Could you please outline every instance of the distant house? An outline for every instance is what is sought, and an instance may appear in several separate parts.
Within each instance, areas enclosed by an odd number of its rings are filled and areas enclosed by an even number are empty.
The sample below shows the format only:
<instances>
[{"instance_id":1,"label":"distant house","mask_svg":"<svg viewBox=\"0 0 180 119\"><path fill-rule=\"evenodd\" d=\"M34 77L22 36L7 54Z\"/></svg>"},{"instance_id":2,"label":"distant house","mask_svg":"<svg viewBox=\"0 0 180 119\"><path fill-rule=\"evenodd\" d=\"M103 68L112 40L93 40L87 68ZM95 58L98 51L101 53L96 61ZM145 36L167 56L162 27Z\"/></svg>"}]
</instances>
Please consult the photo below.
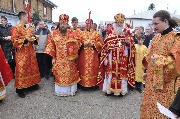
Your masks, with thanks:
<instances>
[{"instance_id":1,"label":"distant house","mask_svg":"<svg viewBox=\"0 0 180 119\"><path fill-rule=\"evenodd\" d=\"M0 16L4 15L8 18L8 22L12 24L13 26L17 24L18 22L19 24L19 20L17 16L18 12L23 11L25 11L25 7L24 6L25 0L0 0ZM28 0L30 4L31 14L31 16L34 12L34 10L32 9L39 10L40 10L40 17L41 15L43 22L44 20L46 24L47 24L49 28L53 25L52 16L52 10L55 8L57 8L57 5L56 5L52 2L49 0Z\"/></svg>"},{"instance_id":2,"label":"distant house","mask_svg":"<svg viewBox=\"0 0 180 119\"><path fill-rule=\"evenodd\" d=\"M126 18L125 22L128 23L130 23L131 20L131 24L133 28L133 29L140 26L143 26L144 28L150 25L151 26L152 26L152 22L153 16L157 11L158 10L148 10L137 14L131 15L133 16L126 17ZM180 15L172 14L171 13L171 17L180 25ZM105 25L109 24L107 23L112 23L115 21L105 21L104 24Z\"/></svg>"},{"instance_id":3,"label":"distant house","mask_svg":"<svg viewBox=\"0 0 180 119\"><path fill-rule=\"evenodd\" d=\"M156 10L148 10L143 12L127 17L126 18L126 23L130 23L130 19L132 21L133 27L133 28L141 26L146 27L149 25L153 25L152 24L153 15L158 11ZM172 14L171 15L172 19L173 17L180 25L180 15Z\"/></svg>"},{"instance_id":4,"label":"distant house","mask_svg":"<svg viewBox=\"0 0 180 119\"><path fill-rule=\"evenodd\" d=\"M141 26L146 27L149 25L152 25L152 21L153 15L158 11L154 10L148 10L137 14L131 15L133 16L126 17L126 22L129 23L130 23L130 19L132 22L132 24L133 28Z\"/></svg>"}]
</instances>

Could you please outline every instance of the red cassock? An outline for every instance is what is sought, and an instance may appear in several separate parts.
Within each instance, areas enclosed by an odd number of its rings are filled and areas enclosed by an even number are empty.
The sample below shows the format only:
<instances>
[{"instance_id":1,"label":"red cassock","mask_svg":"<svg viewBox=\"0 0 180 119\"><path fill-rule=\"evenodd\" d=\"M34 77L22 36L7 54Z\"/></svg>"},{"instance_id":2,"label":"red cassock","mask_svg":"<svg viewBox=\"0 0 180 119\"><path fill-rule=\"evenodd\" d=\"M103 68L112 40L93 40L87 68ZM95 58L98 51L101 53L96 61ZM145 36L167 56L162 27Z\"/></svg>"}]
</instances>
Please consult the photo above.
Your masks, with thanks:
<instances>
[{"instance_id":1,"label":"red cassock","mask_svg":"<svg viewBox=\"0 0 180 119\"><path fill-rule=\"evenodd\" d=\"M39 83L41 80L38 65L36 57L36 54L33 48L33 43L35 42L29 42L26 44L24 44L25 39L27 39L33 37L33 29L30 27L25 28L22 24L18 24L18 25L13 27L11 30L11 34L13 46L16 48L15 57L16 64L15 79L15 88L19 89L31 87L32 86Z\"/></svg>"},{"instance_id":2,"label":"red cassock","mask_svg":"<svg viewBox=\"0 0 180 119\"><path fill-rule=\"evenodd\" d=\"M82 43L86 42L84 41L88 41L92 42L93 46L93 47L88 46L84 46L81 51L80 54L78 61L78 68L80 76L81 79L80 84L85 87L91 87L97 85L98 85L98 80L97 80L99 68L98 69L99 65L98 53L100 53L103 42L99 33L93 30L89 31L84 31L82 34Z\"/></svg>"},{"instance_id":3,"label":"red cassock","mask_svg":"<svg viewBox=\"0 0 180 119\"><path fill-rule=\"evenodd\" d=\"M5 86L6 86L13 78L13 74L11 70L9 65L6 60L3 52L0 46L0 70ZM3 83L0 81L0 88L3 87L4 87Z\"/></svg>"}]
</instances>

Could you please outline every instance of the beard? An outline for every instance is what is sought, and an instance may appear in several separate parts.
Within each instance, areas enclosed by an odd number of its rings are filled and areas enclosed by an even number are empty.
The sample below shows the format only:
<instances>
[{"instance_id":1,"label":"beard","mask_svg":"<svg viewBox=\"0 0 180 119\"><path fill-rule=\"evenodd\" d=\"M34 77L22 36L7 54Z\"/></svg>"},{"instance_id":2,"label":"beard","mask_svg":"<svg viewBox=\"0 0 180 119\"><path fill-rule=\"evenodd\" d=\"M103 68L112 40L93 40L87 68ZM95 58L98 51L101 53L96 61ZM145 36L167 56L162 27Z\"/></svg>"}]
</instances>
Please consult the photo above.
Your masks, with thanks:
<instances>
[{"instance_id":1,"label":"beard","mask_svg":"<svg viewBox=\"0 0 180 119\"><path fill-rule=\"evenodd\" d=\"M146 35L148 36L152 33L147 32L146 31Z\"/></svg>"},{"instance_id":2,"label":"beard","mask_svg":"<svg viewBox=\"0 0 180 119\"><path fill-rule=\"evenodd\" d=\"M67 33L67 29L60 29L60 33L63 34Z\"/></svg>"},{"instance_id":3,"label":"beard","mask_svg":"<svg viewBox=\"0 0 180 119\"><path fill-rule=\"evenodd\" d=\"M122 34L123 32L123 27L122 27L115 25L114 26L114 30L115 34Z\"/></svg>"}]
</instances>

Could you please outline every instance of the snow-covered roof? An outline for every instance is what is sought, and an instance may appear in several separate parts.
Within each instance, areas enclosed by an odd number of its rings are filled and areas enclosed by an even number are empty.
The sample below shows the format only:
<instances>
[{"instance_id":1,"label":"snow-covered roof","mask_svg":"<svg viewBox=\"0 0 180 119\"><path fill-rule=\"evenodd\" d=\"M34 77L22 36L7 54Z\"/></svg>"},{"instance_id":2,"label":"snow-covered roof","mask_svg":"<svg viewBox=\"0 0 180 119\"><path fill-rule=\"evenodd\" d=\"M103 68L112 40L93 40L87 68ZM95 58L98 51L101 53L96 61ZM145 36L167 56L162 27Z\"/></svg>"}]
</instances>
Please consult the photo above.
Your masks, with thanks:
<instances>
[{"instance_id":1,"label":"snow-covered roof","mask_svg":"<svg viewBox=\"0 0 180 119\"><path fill-rule=\"evenodd\" d=\"M152 16L158 11L156 10L148 10L143 12L127 17L128 20L128 18L131 19L129 18L136 19L141 19L150 20L154 17ZM172 14L171 13L171 17L173 17L179 19L180 19L180 15Z\"/></svg>"},{"instance_id":2,"label":"snow-covered roof","mask_svg":"<svg viewBox=\"0 0 180 119\"><path fill-rule=\"evenodd\" d=\"M133 15L126 18L140 19L145 19L150 20L154 17L152 16L158 11L156 10L149 10L136 14Z\"/></svg>"},{"instance_id":3,"label":"snow-covered roof","mask_svg":"<svg viewBox=\"0 0 180 119\"><path fill-rule=\"evenodd\" d=\"M52 6L52 8L56 8L59 7L50 0L44 0L42 1Z\"/></svg>"}]
</instances>

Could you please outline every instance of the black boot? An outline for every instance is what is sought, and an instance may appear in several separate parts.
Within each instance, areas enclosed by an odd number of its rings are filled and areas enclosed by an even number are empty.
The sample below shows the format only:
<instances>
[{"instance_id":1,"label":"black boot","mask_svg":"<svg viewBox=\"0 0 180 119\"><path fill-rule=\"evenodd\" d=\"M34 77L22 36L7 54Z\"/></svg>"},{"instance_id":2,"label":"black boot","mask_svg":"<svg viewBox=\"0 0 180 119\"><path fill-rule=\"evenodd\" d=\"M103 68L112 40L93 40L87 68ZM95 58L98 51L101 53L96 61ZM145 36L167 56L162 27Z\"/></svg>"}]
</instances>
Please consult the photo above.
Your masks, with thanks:
<instances>
[{"instance_id":1,"label":"black boot","mask_svg":"<svg viewBox=\"0 0 180 119\"><path fill-rule=\"evenodd\" d=\"M89 90L88 89L87 87L83 87L82 85L82 90L85 91Z\"/></svg>"},{"instance_id":2,"label":"black boot","mask_svg":"<svg viewBox=\"0 0 180 119\"><path fill-rule=\"evenodd\" d=\"M114 93L109 94L105 93L105 96L112 96L113 94Z\"/></svg>"},{"instance_id":3,"label":"black boot","mask_svg":"<svg viewBox=\"0 0 180 119\"><path fill-rule=\"evenodd\" d=\"M23 92L19 93L18 92L18 96L22 98L25 98L25 93Z\"/></svg>"},{"instance_id":4,"label":"black boot","mask_svg":"<svg viewBox=\"0 0 180 119\"><path fill-rule=\"evenodd\" d=\"M24 98L25 98L25 92L24 94L25 90L26 89L16 89L16 93L17 93L19 97Z\"/></svg>"},{"instance_id":5,"label":"black boot","mask_svg":"<svg viewBox=\"0 0 180 119\"><path fill-rule=\"evenodd\" d=\"M82 87L78 82L77 87L78 89L82 89Z\"/></svg>"},{"instance_id":6,"label":"black boot","mask_svg":"<svg viewBox=\"0 0 180 119\"><path fill-rule=\"evenodd\" d=\"M143 92L141 88L137 88L136 90L140 93L142 93Z\"/></svg>"},{"instance_id":7,"label":"black boot","mask_svg":"<svg viewBox=\"0 0 180 119\"><path fill-rule=\"evenodd\" d=\"M97 86L93 86L92 90L93 89L94 90L98 90L100 88Z\"/></svg>"},{"instance_id":8,"label":"black boot","mask_svg":"<svg viewBox=\"0 0 180 119\"><path fill-rule=\"evenodd\" d=\"M28 91L34 91L39 89L39 85L37 84L34 85L28 88Z\"/></svg>"},{"instance_id":9,"label":"black boot","mask_svg":"<svg viewBox=\"0 0 180 119\"><path fill-rule=\"evenodd\" d=\"M35 84L33 88L36 90L40 89L39 88L39 85L37 84Z\"/></svg>"}]
</instances>

